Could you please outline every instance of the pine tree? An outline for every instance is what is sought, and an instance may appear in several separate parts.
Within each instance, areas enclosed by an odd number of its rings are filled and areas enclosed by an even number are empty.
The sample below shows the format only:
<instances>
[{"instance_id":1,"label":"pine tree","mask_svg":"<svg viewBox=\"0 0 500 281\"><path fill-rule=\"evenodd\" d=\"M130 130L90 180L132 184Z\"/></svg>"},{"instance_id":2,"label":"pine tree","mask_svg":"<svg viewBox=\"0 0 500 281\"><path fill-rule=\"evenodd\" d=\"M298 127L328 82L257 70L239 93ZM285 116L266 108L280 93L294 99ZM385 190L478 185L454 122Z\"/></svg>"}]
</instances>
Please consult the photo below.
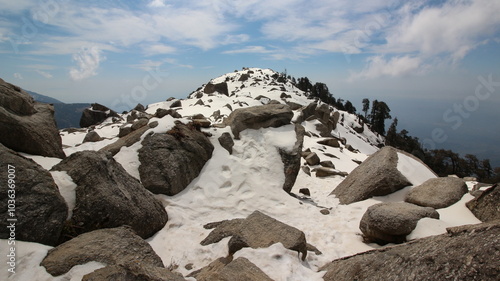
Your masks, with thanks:
<instances>
[{"instance_id":1,"label":"pine tree","mask_svg":"<svg viewBox=\"0 0 500 281\"><path fill-rule=\"evenodd\" d=\"M365 98L364 98L362 102L363 106L362 110L365 114L365 119L367 118L367 114L370 107L370 103L369 99Z\"/></svg>"}]
</instances>

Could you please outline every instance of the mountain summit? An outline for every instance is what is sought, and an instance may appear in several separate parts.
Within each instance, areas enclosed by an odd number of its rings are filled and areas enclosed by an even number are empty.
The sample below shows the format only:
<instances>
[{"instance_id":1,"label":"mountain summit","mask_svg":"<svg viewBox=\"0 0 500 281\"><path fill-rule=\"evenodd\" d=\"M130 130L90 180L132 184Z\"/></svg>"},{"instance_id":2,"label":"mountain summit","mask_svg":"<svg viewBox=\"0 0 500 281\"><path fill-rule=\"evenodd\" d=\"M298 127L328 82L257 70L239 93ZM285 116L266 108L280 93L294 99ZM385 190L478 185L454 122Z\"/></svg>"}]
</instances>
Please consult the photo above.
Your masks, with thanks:
<instances>
[{"instance_id":1,"label":"mountain summit","mask_svg":"<svg viewBox=\"0 0 500 281\"><path fill-rule=\"evenodd\" d=\"M383 147L384 138L370 130L360 117L314 99L310 93L302 91L287 76L269 69L246 68L210 80L184 99L173 98L109 117L100 123L81 129L62 130L60 134L66 159L16 153L0 146L1 160L18 165L37 165L36 171L59 190L51 190L67 206L60 213L45 232L58 233L51 241L56 247L46 246L33 225L22 225L15 231L32 234L15 243L22 249L16 277L26 281L35 273L40 280L50 280L55 276L104 280L121 276L147 276L151 280L320 280L325 276L329 280L357 279L356 274L382 280L357 264L365 256L380 262L385 250L362 253L389 243L404 243L391 249L404 255L405 263L380 264L377 268L382 276L413 274L418 280L446 276L454 271L459 277L469 274L459 262L446 254L448 245L461 244L460 250L475 270L485 272L480 279L485 279L499 263L482 261L493 260L487 243L464 242L463 233L473 232L480 241L488 241L498 233L498 222L450 231L463 234L446 235L446 228L481 222L464 205L474 197L468 191L477 183L453 178L440 178L444 185L454 184L458 187L440 192L440 206L437 210L429 204L429 183L438 177L417 158L391 147ZM411 255L411 250L432 244L442 268ZM22 201L25 209L37 210L39 204L34 199ZM33 198L34 192L19 189L17 198ZM480 248L472 259L466 257L467 246ZM8 239L7 227L2 226L1 239ZM27 177L22 168L17 176ZM483 208L481 201L473 208ZM337 263L342 263L343 270L338 270ZM479 256L482 250L490 256ZM5 169L0 176L7 178ZM142 253L138 264L137 253Z\"/></svg>"}]
</instances>

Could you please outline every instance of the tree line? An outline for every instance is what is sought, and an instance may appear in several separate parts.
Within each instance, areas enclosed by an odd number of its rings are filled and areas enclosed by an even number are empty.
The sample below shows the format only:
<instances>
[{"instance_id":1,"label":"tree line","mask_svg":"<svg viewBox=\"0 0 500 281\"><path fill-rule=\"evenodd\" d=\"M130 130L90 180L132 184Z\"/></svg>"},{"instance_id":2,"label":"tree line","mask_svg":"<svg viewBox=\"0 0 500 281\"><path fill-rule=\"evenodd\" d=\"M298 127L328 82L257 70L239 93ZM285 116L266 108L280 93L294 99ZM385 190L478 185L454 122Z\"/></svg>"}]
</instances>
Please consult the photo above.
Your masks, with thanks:
<instances>
[{"instance_id":1,"label":"tree line","mask_svg":"<svg viewBox=\"0 0 500 281\"><path fill-rule=\"evenodd\" d=\"M500 182L500 167L492 168L489 159L478 159L475 155L467 154L463 157L459 154L451 150L439 149L426 150L418 138L410 135L408 131L404 129L400 131L397 131L398 119L394 118L386 133L385 121L392 118L389 107L384 101L374 100L372 102L367 98L362 99L362 114L357 112L357 110L349 100L345 101L340 98L335 98L330 92L326 84L319 82L314 84L306 77L296 79L290 76L287 76L285 71L281 76L287 78L299 89L307 93L309 97L314 98L333 106L339 110L347 111L349 113L354 114L374 132L385 137L385 145L389 145L412 154L420 159L440 176L456 175L460 177L472 176L483 182L490 183L495 183Z\"/></svg>"}]
</instances>

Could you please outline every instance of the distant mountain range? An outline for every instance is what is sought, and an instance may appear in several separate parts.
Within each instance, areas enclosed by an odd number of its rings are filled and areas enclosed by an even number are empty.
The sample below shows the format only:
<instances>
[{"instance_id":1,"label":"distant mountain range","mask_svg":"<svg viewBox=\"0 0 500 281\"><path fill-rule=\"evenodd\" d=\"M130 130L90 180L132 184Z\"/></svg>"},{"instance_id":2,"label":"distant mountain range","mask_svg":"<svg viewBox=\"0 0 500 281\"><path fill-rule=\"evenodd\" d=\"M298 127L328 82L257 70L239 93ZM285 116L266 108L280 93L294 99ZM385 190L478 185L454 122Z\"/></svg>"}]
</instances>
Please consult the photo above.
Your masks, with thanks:
<instances>
[{"instance_id":1,"label":"distant mountain range","mask_svg":"<svg viewBox=\"0 0 500 281\"><path fill-rule=\"evenodd\" d=\"M79 124L83 109L90 107L90 103L65 103L56 99L31 91L26 90L36 101L44 103L50 103L54 105L55 113L55 119L57 123L57 126L59 129L70 128L70 127L79 128Z\"/></svg>"}]
</instances>

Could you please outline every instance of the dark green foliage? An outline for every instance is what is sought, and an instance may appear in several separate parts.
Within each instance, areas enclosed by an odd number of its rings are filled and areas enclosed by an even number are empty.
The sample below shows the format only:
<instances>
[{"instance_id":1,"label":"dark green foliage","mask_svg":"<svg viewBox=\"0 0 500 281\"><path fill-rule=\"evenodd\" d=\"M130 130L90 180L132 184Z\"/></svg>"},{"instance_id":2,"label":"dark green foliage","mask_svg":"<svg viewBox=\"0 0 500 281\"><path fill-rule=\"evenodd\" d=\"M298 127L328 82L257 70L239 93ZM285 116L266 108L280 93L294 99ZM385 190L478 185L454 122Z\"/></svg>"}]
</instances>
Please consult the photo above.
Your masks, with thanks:
<instances>
[{"instance_id":1,"label":"dark green foliage","mask_svg":"<svg viewBox=\"0 0 500 281\"><path fill-rule=\"evenodd\" d=\"M370 107L370 103L369 99L365 98L362 101L363 107L362 111L366 114L364 115L365 119L367 119L367 117L368 111Z\"/></svg>"},{"instance_id":2,"label":"dark green foliage","mask_svg":"<svg viewBox=\"0 0 500 281\"><path fill-rule=\"evenodd\" d=\"M388 106L385 102L376 100L374 100L372 104L372 110L370 116L370 121L372 131L376 132L382 135L385 135L385 120L388 119L392 118L390 114L390 110Z\"/></svg>"},{"instance_id":3,"label":"dark green foliage","mask_svg":"<svg viewBox=\"0 0 500 281\"><path fill-rule=\"evenodd\" d=\"M396 117L388 130L385 144L389 145L410 153L421 159L435 172L440 176L456 175L460 177L472 176L477 177L479 181L491 183L496 183L500 181L500 168L492 169L489 159L480 160L475 156L467 153L463 158L457 153L450 150L440 149L428 150L424 150L417 137L410 136L408 131L404 129L397 133L397 125L398 121Z\"/></svg>"}]
</instances>

